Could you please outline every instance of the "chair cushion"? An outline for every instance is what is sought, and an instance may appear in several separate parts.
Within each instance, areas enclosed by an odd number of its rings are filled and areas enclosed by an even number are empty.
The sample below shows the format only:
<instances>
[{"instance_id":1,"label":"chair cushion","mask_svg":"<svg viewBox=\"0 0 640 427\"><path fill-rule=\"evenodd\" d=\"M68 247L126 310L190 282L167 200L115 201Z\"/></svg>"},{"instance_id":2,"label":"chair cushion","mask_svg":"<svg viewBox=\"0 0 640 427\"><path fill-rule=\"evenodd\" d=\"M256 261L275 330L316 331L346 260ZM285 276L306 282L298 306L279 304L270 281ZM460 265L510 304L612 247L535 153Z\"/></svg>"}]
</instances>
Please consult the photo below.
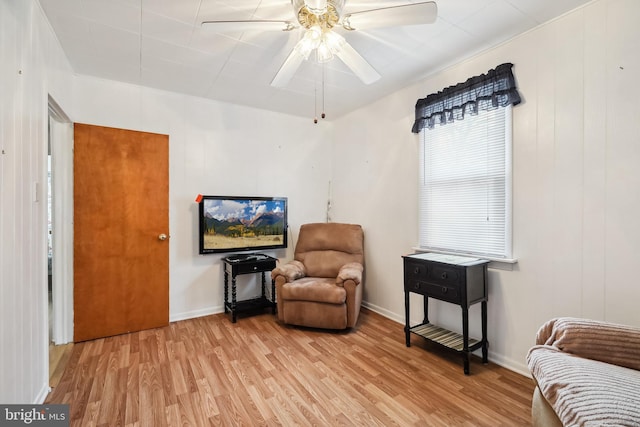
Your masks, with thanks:
<instances>
[{"instance_id":1,"label":"chair cushion","mask_svg":"<svg viewBox=\"0 0 640 427\"><path fill-rule=\"evenodd\" d=\"M335 278L326 278L306 277L293 282L282 285L282 293L278 296L284 300L297 300L319 302L337 304L344 304L346 300L346 290L342 287L335 285Z\"/></svg>"}]
</instances>

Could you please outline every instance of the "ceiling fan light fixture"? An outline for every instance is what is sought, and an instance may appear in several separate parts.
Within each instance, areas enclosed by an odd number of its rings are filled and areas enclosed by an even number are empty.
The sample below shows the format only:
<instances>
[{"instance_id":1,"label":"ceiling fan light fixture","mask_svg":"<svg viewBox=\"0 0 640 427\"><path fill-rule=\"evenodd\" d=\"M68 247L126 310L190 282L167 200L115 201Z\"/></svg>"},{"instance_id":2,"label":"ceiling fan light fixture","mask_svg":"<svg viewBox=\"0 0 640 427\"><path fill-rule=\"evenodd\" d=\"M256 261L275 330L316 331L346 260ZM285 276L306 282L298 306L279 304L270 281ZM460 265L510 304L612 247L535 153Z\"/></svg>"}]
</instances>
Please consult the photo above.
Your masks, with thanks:
<instances>
[{"instance_id":1,"label":"ceiling fan light fixture","mask_svg":"<svg viewBox=\"0 0 640 427\"><path fill-rule=\"evenodd\" d=\"M323 41L326 43L333 53L335 53L340 50L346 41L341 35L335 32L331 31L326 31L323 35Z\"/></svg>"},{"instance_id":2,"label":"ceiling fan light fixture","mask_svg":"<svg viewBox=\"0 0 640 427\"><path fill-rule=\"evenodd\" d=\"M306 31L305 36L306 37L307 37L314 42L319 43L323 36L323 31L321 27L316 25L311 27Z\"/></svg>"},{"instance_id":3,"label":"ceiling fan light fixture","mask_svg":"<svg viewBox=\"0 0 640 427\"><path fill-rule=\"evenodd\" d=\"M316 54L317 62L321 63L325 63L331 61L334 57L334 55L331 48L328 44L324 38L323 39L318 46L316 50Z\"/></svg>"},{"instance_id":4,"label":"ceiling fan light fixture","mask_svg":"<svg viewBox=\"0 0 640 427\"><path fill-rule=\"evenodd\" d=\"M304 35L302 38L294 48L296 50L307 60L314 49L317 49L321 42L323 36L321 28L317 26L313 26L306 30Z\"/></svg>"}]
</instances>

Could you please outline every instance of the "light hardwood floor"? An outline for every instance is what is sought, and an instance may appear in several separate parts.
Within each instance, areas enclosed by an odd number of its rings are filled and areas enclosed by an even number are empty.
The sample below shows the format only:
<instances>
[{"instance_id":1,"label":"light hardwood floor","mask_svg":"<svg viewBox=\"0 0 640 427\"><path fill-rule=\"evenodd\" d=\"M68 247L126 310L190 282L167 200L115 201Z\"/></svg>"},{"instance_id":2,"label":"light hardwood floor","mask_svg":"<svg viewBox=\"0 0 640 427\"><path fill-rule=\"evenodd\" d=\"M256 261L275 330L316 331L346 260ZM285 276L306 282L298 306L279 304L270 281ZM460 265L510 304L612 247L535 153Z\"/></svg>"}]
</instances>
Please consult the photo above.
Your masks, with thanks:
<instances>
[{"instance_id":1,"label":"light hardwood floor","mask_svg":"<svg viewBox=\"0 0 640 427\"><path fill-rule=\"evenodd\" d=\"M363 308L357 327L349 332L322 331L281 325L270 313L241 318L234 324L223 314L172 323L167 327L75 344L64 375L47 399L47 403L69 403L72 426L182 426L233 425L399 426L530 426L532 380L491 363L483 365L477 357L472 359L470 376L464 376L460 357L414 336L410 348L405 347L403 326Z\"/></svg>"},{"instance_id":2,"label":"light hardwood floor","mask_svg":"<svg viewBox=\"0 0 640 427\"><path fill-rule=\"evenodd\" d=\"M72 353L73 343L62 345L55 345L50 342L49 349L49 370L50 374L49 379L49 384L52 388L57 386L61 379Z\"/></svg>"}]
</instances>

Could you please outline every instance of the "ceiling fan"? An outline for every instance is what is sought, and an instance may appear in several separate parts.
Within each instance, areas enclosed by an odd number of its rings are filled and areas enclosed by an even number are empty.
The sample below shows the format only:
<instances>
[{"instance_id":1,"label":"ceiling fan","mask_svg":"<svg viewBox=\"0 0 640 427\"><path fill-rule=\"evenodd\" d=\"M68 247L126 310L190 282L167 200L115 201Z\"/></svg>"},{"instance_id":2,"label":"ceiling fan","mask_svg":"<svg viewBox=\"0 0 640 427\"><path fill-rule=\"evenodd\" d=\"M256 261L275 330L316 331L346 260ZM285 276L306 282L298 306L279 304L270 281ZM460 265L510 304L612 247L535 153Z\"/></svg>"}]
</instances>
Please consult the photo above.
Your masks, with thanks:
<instances>
[{"instance_id":1,"label":"ceiling fan","mask_svg":"<svg viewBox=\"0 0 640 427\"><path fill-rule=\"evenodd\" d=\"M336 55L364 84L371 84L381 77L375 69L334 29L341 28L348 32L352 31L394 26L426 24L435 22L437 15L437 4L433 1L410 3L351 12L343 12L347 0L291 0L295 20L251 20L205 21L201 24L212 27L217 32L234 32L250 30L271 30L289 32L300 28L304 29L304 34L284 62L271 83L275 87L285 87L303 62L315 51L317 61L322 63L332 60Z\"/></svg>"}]
</instances>

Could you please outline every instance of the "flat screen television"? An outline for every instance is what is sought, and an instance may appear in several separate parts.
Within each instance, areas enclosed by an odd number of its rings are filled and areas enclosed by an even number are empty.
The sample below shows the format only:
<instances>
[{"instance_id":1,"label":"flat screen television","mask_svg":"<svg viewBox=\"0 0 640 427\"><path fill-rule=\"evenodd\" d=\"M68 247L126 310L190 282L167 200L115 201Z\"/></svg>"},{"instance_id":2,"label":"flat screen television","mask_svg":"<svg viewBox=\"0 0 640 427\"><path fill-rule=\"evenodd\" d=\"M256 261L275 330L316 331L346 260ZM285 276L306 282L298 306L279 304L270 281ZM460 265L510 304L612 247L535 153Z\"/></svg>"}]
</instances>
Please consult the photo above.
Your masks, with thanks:
<instances>
[{"instance_id":1,"label":"flat screen television","mask_svg":"<svg viewBox=\"0 0 640 427\"><path fill-rule=\"evenodd\" d=\"M199 254L205 254L254 250L278 249L287 247L287 207L288 201L286 197L252 197L230 196L202 196L199 205Z\"/></svg>"}]
</instances>

